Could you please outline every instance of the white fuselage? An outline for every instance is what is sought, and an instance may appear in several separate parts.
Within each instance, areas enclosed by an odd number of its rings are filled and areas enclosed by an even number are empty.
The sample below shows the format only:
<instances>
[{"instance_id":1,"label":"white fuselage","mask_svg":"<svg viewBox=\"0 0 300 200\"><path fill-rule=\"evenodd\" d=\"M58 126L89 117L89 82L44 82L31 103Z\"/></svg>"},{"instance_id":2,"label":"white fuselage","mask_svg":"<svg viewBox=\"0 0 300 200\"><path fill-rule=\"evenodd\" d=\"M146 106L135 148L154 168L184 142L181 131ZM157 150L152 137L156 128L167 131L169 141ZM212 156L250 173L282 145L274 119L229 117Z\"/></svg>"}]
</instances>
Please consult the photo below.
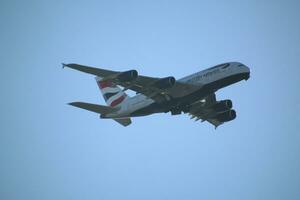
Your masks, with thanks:
<instances>
[{"instance_id":1,"label":"white fuselage","mask_svg":"<svg viewBox=\"0 0 300 200\"><path fill-rule=\"evenodd\" d=\"M223 64L192 74L176 81L179 82L188 83L199 87L200 90L203 86L216 84L216 88L213 89L216 90L231 84L239 81L246 78L239 78L240 75L247 74L248 72L248 76L250 72L249 68L242 64L237 62L231 62L233 63ZM117 112L109 114L105 117L112 118L117 118L130 117L132 113L133 113L139 110L147 107L155 103L155 101L148 97L139 93L137 96L131 97L126 98L125 101ZM231 78L236 77L237 78L230 82ZM149 114L153 114L150 111Z\"/></svg>"}]
</instances>

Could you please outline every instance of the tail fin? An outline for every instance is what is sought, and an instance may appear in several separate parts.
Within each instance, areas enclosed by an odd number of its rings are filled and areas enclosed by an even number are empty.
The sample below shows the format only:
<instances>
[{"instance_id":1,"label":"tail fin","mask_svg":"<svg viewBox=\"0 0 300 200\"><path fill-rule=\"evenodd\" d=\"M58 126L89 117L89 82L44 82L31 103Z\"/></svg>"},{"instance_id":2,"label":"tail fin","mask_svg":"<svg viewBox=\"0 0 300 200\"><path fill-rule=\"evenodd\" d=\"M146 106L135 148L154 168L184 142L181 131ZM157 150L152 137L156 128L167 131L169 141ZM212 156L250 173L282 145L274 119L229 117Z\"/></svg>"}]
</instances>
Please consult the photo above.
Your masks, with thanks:
<instances>
[{"instance_id":1,"label":"tail fin","mask_svg":"<svg viewBox=\"0 0 300 200\"><path fill-rule=\"evenodd\" d=\"M129 99L129 98L125 92L119 87L110 81L108 80L103 81L101 77L96 77L96 80L100 90L108 106L115 108L121 107L124 102ZM118 119L114 119L115 121L124 126L127 126L131 124L132 123L130 118L122 118Z\"/></svg>"},{"instance_id":2,"label":"tail fin","mask_svg":"<svg viewBox=\"0 0 300 200\"><path fill-rule=\"evenodd\" d=\"M119 87L113 83L109 80L102 81L102 78L100 77L96 77L96 80L100 90L108 106L114 107L118 107L128 99L126 98L129 98L125 92Z\"/></svg>"}]
</instances>

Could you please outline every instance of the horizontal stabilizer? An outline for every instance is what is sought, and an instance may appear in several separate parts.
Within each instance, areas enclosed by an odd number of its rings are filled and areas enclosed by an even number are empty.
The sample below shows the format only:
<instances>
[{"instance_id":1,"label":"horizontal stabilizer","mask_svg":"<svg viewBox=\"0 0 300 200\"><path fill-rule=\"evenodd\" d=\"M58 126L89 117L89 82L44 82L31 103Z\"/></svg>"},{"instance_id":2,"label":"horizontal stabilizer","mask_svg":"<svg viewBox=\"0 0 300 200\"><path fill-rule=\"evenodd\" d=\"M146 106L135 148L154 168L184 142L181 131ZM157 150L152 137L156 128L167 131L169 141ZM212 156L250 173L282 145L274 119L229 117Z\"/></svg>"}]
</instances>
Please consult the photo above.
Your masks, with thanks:
<instances>
[{"instance_id":1,"label":"horizontal stabilizer","mask_svg":"<svg viewBox=\"0 0 300 200\"><path fill-rule=\"evenodd\" d=\"M114 119L115 121L124 126L127 126L131 124L132 123L130 118L124 118L120 119Z\"/></svg>"},{"instance_id":2,"label":"horizontal stabilizer","mask_svg":"<svg viewBox=\"0 0 300 200\"><path fill-rule=\"evenodd\" d=\"M120 108L116 108L100 105L94 104L82 102L73 102L68 104L79 108L80 108L97 113L103 115L118 111L119 109ZM120 124L124 126L127 126L131 124L132 123L130 118L122 118L120 119L112 119L114 120Z\"/></svg>"},{"instance_id":3,"label":"horizontal stabilizer","mask_svg":"<svg viewBox=\"0 0 300 200\"><path fill-rule=\"evenodd\" d=\"M114 108L106 106L94 104L82 102L73 102L68 104L70 105L87 110L97 113L102 114L106 114L114 112L118 110L118 108Z\"/></svg>"}]
</instances>

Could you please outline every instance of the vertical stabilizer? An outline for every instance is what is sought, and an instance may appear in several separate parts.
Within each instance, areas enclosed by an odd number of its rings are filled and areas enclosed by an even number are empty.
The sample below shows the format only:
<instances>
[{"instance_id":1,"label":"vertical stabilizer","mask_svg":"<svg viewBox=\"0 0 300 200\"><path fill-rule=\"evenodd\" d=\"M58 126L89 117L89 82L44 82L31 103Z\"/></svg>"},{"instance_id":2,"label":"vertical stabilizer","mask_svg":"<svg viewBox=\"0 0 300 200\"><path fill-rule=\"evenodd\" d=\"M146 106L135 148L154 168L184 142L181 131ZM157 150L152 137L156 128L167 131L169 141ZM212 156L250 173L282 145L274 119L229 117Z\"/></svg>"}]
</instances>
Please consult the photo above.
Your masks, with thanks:
<instances>
[{"instance_id":1,"label":"vertical stabilizer","mask_svg":"<svg viewBox=\"0 0 300 200\"><path fill-rule=\"evenodd\" d=\"M96 77L96 80L100 90L108 106L114 107L118 107L120 106L129 98L125 92L119 87L112 82L113 81L107 80L103 81L101 77Z\"/></svg>"}]
</instances>

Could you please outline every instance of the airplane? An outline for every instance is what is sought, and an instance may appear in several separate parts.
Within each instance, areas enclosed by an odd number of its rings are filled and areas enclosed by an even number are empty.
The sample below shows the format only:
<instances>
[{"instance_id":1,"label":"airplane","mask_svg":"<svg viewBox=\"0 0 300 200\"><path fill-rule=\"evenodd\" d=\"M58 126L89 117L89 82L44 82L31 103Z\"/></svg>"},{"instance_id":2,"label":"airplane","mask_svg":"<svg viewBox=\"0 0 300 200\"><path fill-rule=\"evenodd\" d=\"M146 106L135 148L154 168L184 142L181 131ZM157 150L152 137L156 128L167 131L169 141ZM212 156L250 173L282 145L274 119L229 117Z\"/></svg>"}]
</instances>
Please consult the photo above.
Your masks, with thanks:
<instances>
[{"instance_id":1,"label":"airplane","mask_svg":"<svg viewBox=\"0 0 300 200\"><path fill-rule=\"evenodd\" d=\"M150 115L156 113L171 113L171 115L178 115L184 113L188 114L196 121L201 120L202 122L206 121L212 124L215 128L224 123L236 119L236 111L232 109L232 101L228 99L217 101L215 93L220 89L243 80L248 80L250 76L250 68L239 62L228 62L211 67L207 69L187 76L177 80L172 76L161 78L152 77L139 75L136 70L120 71L114 71L87 66L76 64L66 64L62 63L64 69L66 67L90 74L95 75L95 79L104 98L107 106L81 102L73 102L68 104L73 106L100 114L100 119L112 119L124 126L131 125L131 117L136 117ZM136 92L136 95L131 97L126 94L127 89Z\"/></svg>"}]
</instances>

